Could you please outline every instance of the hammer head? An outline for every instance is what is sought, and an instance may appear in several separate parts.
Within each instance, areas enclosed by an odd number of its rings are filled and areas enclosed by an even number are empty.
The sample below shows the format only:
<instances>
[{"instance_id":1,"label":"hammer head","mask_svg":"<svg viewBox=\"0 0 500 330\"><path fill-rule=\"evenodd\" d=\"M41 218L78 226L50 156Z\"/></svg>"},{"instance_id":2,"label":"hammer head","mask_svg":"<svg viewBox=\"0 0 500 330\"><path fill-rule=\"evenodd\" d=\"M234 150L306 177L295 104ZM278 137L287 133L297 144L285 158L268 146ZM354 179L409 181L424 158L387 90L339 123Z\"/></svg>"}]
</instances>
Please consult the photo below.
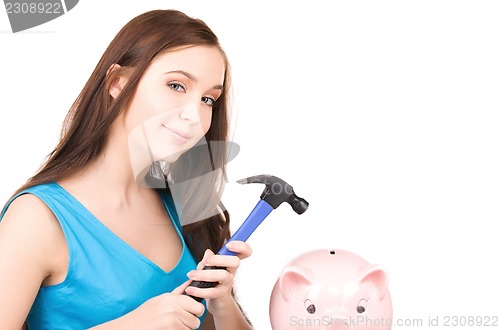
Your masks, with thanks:
<instances>
[{"instance_id":1,"label":"hammer head","mask_svg":"<svg viewBox=\"0 0 500 330\"><path fill-rule=\"evenodd\" d=\"M294 191L292 186L283 180L275 176L269 175L258 175L236 181L241 184L254 183L260 183L265 184L265 188L260 198L265 201L275 210L281 203L285 202L289 203L294 211L298 214L302 214L307 210L309 203L304 199L297 196Z\"/></svg>"}]
</instances>

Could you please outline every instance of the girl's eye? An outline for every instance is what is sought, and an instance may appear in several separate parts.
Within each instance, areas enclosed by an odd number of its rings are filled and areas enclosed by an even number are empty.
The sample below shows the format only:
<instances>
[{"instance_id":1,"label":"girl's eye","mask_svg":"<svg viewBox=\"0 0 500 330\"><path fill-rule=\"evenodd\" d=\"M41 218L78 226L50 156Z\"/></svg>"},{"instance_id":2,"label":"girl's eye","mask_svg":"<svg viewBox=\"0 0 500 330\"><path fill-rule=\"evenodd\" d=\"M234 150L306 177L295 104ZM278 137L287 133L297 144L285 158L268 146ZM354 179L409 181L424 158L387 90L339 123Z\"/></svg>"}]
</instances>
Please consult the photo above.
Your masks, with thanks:
<instances>
[{"instance_id":1,"label":"girl's eye","mask_svg":"<svg viewBox=\"0 0 500 330\"><path fill-rule=\"evenodd\" d=\"M185 92L185 87L178 83L169 83L166 85L172 89L172 90L181 92Z\"/></svg>"},{"instance_id":2,"label":"girl's eye","mask_svg":"<svg viewBox=\"0 0 500 330\"><path fill-rule=\"evenodd\" d=\"M215 102L215 99L211 97L207 97L205 96L200 100L210 106L213 106Z\"/></svg>"}]
</instances>

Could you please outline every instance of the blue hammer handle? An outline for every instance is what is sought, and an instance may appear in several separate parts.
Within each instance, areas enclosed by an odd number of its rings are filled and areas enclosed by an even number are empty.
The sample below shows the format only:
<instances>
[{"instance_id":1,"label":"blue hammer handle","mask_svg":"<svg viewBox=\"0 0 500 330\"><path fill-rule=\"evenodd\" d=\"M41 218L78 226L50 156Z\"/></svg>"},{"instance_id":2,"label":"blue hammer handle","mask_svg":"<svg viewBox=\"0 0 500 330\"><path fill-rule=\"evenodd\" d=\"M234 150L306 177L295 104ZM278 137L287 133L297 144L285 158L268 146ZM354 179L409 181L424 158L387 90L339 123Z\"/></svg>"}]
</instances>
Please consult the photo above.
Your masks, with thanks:
<instances>
[{"instance_id":1,"label":"blue hammer handle","mask_svg":"<svg viewBox=\"0 0 500 330\"><path fill-rule=\"evenodd\" d=\"M273 209L267 202L261 199L256 205L244 222L240 227L231 237L228 241L229 242L233 240L246 241L255 230L270 213ZM194 281L189 285L201 288L209 288L213 287L218 284L215 282ZM237 254L227 249L225 244L218 252L219 255L226 255L233 256ZM204 269L223 269L223 268L215 266L205 266ZM192 298L200 302L204 299L192 296Z\"/></svg>"},{"instance_id":2,"label":"blue hammer handle","mask_svg":"<svg viewBox=\"0 0 500 330\"><path fill-rule=\"evenodd\" d=\"M292 208L297 214L301 214L307 210L309 203L295 194L292 187L280 178L270 175L258 175L236 181L241 184L252 183L261 183L266 185L260 200L247 218L241 226L229 240L228 242L234 240L246 241L249 237L272 210L277 208L281 203L285 202L289 203ZM218 283L198 281L194 281L189 285L201 288L209 288L214 287ZM233 256L236 254L228 250L224 245L217 254ZM213 266L207 266L203 269L221 269L221 267ZM198 301L202 301L202 298L192 297Z\"/></svg>"},{"instance_id":3,"label":"blue hammer handle","mask_svg":"<svg viewBox=\"0 0 500 330\"><path fill-rule=\"evenodd\" d=\"M226 244L233 240L243 241L245 242L262 222L271 212L273 209L268 203L263 200L259 200L259 201L244 222L239 228L231 237ZM228 255L233 256L237 254L227 249L225 244L218 252L219 255Z\"/></svg>"}]
</instances>

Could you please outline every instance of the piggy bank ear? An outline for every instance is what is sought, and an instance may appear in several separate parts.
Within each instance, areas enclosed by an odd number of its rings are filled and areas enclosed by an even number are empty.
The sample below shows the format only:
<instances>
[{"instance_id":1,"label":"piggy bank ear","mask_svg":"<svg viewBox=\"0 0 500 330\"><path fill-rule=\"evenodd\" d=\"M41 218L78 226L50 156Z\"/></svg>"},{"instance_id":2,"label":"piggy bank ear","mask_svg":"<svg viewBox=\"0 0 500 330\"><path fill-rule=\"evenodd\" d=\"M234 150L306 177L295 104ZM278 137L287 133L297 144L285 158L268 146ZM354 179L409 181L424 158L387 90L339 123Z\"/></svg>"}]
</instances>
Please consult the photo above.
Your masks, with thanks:
<instances>
[{"instance_id":1,"label":"piggy bank ear","mask_svg":"<svg viewBox=\"0 0 500 330\"><path fill-rule=\"evenodd\" d=\"M372 286L378 299L382 299L388 291L388 285L389 279L388 274L384 267L377 265L371 265L368 269L364 271L360 278L359 284L364 284Z\"/></svg>"},{"instance_id":2,"label":"piggy bank ear","mask_svg":"<svg viewBox=\"0 0 500 330\"><path fill-rule=\"evenodd\" d=\"M313 281L313 276L312 272L308 269L303 267L293 266L287 266L282 272L279 278L278 283L279 289L285 301L289 301L294 296L298 289L312 285Z\"/></svg>"}]
</instances>

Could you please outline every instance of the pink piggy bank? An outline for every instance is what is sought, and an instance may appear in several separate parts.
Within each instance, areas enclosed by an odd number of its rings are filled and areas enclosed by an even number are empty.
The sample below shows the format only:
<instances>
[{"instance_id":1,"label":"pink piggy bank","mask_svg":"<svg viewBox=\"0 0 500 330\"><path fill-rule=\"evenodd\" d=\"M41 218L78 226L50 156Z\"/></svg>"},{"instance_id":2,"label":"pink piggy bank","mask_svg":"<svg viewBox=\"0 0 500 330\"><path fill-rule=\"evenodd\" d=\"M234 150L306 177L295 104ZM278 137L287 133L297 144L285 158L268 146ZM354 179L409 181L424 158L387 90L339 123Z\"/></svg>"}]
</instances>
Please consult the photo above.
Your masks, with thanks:
<instances>
[{"instance_id":1,"label":"pink piggy bank","mask_svg":"<svg viewBox=\"0 0 500 330\"><path fill-rule=\"evenodd\" d=\"M392 328L392 303L388 287L388 275L383 267L369 263L357 255L347 251L326 249L312 251L301 255L290 262L283 270L272 291L270 302L270 319L273 330L353 329L387 330Z\"/></svg>"}]
</instances>

